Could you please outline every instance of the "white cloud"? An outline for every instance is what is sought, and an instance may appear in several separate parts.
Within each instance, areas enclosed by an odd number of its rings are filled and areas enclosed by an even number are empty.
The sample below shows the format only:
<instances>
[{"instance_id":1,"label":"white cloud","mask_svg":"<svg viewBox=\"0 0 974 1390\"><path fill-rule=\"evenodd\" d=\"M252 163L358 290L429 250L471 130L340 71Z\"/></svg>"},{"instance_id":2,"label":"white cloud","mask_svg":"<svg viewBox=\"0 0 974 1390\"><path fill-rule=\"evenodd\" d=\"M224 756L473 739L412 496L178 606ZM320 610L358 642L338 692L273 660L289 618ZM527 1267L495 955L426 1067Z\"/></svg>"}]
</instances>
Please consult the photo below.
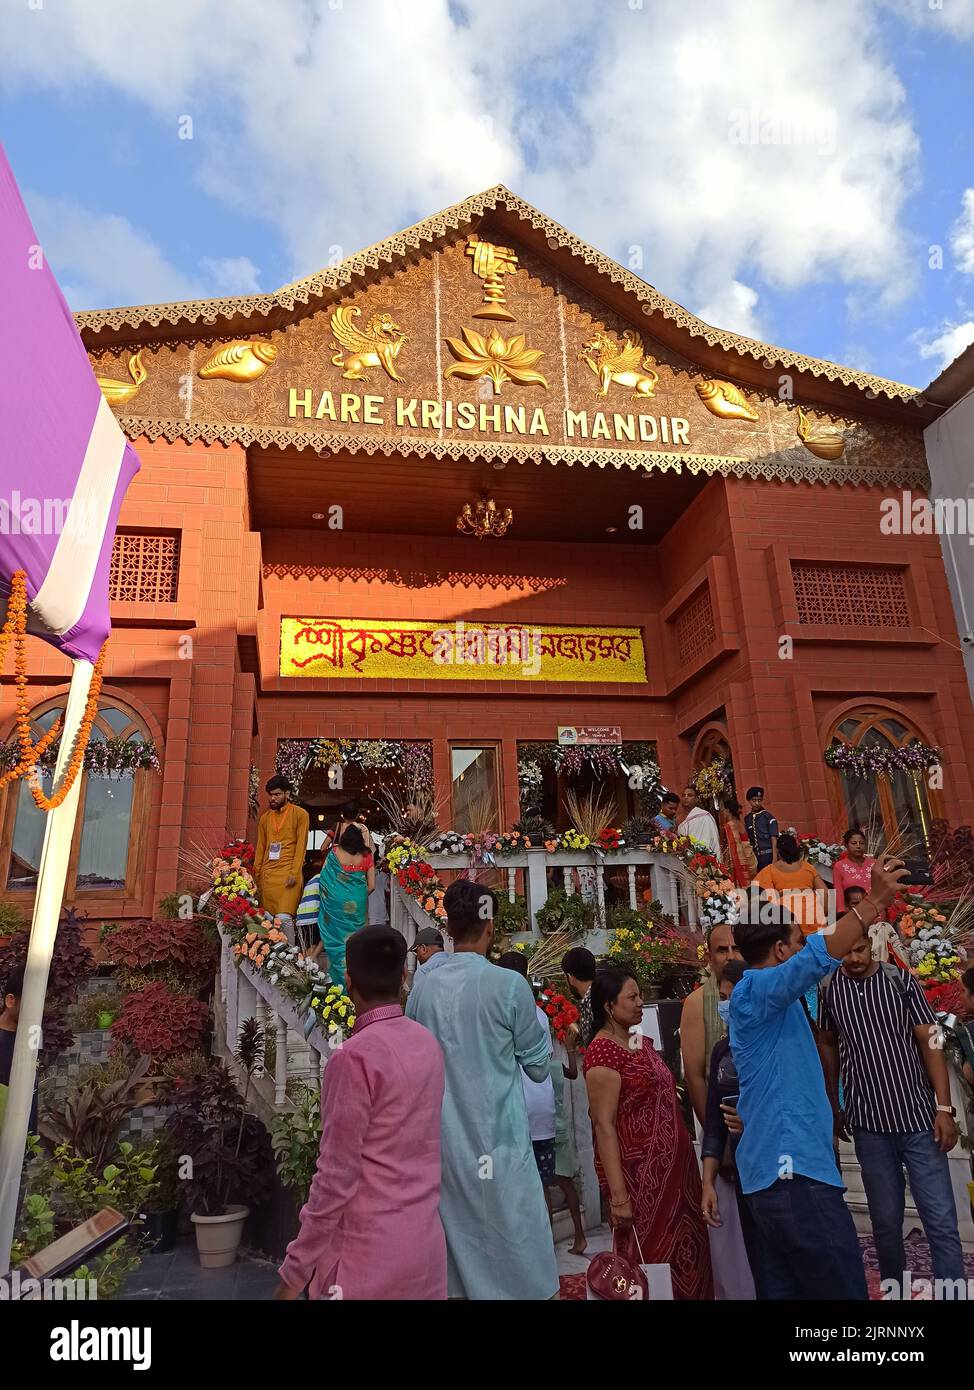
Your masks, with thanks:
<instances>
[{"instance_id":1,"label":"white cloud","mask_svg":"<svg viewBox=\"0 0 974 1390\"><path fill-rule=\"evenodd\" d=\"M955 324L944 323L939 330L933 330L937 336L930 337L922 332L915 334L913 341L917 344L920 357L924 359L936 358L938 371L943 370L974 342L974 319Z\"/></svg>"},{"instance_id":2,"label":"white cloud","mask_svg":"<svg viewBox=\"0 0 974 1390\"><path fill-rule=\"evenodd\" d=\"M974 188L967 188L962 195L962 212L951 228L951 250L959 270L967 274L974 274Z\"/></svg>"},{"instance_id":3,"label":"white cloud","mask_svg":"<svg viewBox=\"0 0 974 1390\"><path fill-rule=\"evenodd\" d=\"M28 191L23 195L46 257L72 309L195 298L203 292L200 283L187 276L170 263L152 239L122 216L94 212L71 200Z\"/></svg>"},{"instance_id":4,"label":"white cloud","mask_svg":"<svg viewBox=\"0 0 974 1390\"><path fill-rule=\"evenodd\" d=\"M260 271L247 256L222 258L203 258L201 265L207 276L209 284L209 292L214 296L248 295L261 293Z\"/></svg>"},{"instance_id":5,"label":"white cloud","mask_svg":"<svg viewBox=\"0 0 974 1390\"><path fill-rule=\"evenodd\" d=\"M256 0L146 0L136 7L117 0L62 0L56 8L7 7L0 21L5 86L109 87L149 106L176 142L180 116L192 115L198 177L206 193L277 226L294 275L304 275L496 181L504 181L569 228L623 260L638 245L646 279L725 326L756 324L755 280L788 290L827 280L841 280L867 308L905 296L912 284L912 248L902 221L903 204L916 187L918 145L901 83L886 55L874 18L880 1L821 0L783 12L777 0L630 7L596 0L389 3L385 0L297 0L285 6Z\"/></svg>"},{"instance_id":6,"label":"white cloud","mask_svg":"<svg viewBox=\"0 0 974 1390\"><path fill-rule=\"evenodd\" d=\"M754 338L762 338L764 330L756 312L758 294L756 290L736 280L731 280L723 291L719 291L701 308L694 311L708 324Z\"/></svg>"}]
</instances>

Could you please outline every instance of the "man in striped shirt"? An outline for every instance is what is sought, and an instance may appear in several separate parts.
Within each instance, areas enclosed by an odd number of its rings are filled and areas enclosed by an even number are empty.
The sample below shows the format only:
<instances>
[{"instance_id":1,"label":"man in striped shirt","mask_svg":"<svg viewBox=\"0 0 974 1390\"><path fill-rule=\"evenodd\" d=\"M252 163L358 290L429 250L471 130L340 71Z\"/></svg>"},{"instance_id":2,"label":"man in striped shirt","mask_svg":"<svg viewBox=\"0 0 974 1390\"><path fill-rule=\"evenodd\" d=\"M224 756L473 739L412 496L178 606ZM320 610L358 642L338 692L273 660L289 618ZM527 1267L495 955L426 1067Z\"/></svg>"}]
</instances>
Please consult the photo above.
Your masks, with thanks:
<instances>
[{"instance_id":1,"label":"man in striped shirt","mask_svg":"<svg viewBox=\"0 0 974 1390\"><path fill-rule=\"evenodd\" d=\"M837 1113L837 1130L844 1135L851 1128L867 1199L882 1280L905 1281L903 1231L905 1207L904 1169L930 1246L934 1280L964 1280L965 1272L947 1155L957 1142L958 1133L950 1100L950 1082L938 1026L918 980L896 966L873 961L866 931L844 956L840 970L820 985L819 1029L830 1094L835 1098L840 1068L846 1109Z\"/></svg>"}]
</instances>

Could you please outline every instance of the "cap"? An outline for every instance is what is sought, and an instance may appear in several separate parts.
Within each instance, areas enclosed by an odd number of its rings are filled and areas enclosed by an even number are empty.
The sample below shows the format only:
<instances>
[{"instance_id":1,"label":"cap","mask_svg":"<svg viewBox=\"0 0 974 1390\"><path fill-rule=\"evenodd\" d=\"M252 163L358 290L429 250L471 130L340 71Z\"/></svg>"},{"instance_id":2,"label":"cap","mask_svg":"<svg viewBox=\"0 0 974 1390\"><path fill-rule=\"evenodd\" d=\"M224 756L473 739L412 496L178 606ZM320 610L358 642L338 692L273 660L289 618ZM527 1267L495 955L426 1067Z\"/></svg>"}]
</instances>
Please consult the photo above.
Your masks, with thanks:
<instances>
[{"instance_id":1,"label":"cap","mask_svg":"<svg viewBox=\"0 0 974 1390\"><path fill-rule=\"evenodd\" d=\"M432 927L425 927L420 929L417 933L414 944L416 946L438 946L442 947L444 943L442 935L438 930Z\"/></svg>"}]
</instances>

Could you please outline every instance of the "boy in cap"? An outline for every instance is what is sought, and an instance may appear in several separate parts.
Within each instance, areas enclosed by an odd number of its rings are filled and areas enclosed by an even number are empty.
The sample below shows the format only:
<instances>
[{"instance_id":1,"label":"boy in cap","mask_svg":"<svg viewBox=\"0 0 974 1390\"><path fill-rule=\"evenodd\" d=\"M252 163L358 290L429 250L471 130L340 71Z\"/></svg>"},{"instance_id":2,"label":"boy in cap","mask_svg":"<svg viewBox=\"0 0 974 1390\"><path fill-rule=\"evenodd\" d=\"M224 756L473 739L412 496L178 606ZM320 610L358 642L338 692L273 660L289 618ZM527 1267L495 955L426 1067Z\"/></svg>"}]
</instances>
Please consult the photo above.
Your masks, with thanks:
<instances>
[{"instance_id":1,"label":"boy in cap","mask_svg":"<svg viewBox=\"0 0 974 1390\"><path fill-rule=\"evenodd\" d=\"M757 873L777 859L777 843L779 832L777 819L764 806L764 787L754 785L746 791L746 798L751 808L750 812L744 817L744 824L757 860Z\"/></svg>"}]
</instances>

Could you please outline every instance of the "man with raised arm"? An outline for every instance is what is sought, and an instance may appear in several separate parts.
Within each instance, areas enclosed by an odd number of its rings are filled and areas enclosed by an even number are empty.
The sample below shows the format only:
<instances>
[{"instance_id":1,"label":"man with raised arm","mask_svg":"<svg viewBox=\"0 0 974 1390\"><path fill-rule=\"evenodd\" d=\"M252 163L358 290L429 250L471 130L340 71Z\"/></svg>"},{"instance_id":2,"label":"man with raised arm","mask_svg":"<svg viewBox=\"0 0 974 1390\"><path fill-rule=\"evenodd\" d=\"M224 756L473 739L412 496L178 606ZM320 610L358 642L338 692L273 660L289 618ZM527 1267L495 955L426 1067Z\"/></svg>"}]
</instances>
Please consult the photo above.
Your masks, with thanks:
<instances>
[{"instance_id":1,"label":"man with raised arm","mask_svg":"<svg viewBox=\"0 0 974 1390\"><path fill-rule=\"evenodd\" d=\"M810 988L837 970L844 955L892 901L899 883L907 874L900 861L881 858L873 865L870 894L832 926L803 938L800 926L781 908L767 901L735 928L735 941L748 969L731 996L730 1027L740 1085L737 1109L745 1127L735 1155L741 1186L754 1221L760 1280L769 1299L866 1299L868 1295L860 1249L852 1217L844 1201L842 1180L833 1147L833 1118L815 1038L801 999Z\"/></svg>"}]
</instances>

